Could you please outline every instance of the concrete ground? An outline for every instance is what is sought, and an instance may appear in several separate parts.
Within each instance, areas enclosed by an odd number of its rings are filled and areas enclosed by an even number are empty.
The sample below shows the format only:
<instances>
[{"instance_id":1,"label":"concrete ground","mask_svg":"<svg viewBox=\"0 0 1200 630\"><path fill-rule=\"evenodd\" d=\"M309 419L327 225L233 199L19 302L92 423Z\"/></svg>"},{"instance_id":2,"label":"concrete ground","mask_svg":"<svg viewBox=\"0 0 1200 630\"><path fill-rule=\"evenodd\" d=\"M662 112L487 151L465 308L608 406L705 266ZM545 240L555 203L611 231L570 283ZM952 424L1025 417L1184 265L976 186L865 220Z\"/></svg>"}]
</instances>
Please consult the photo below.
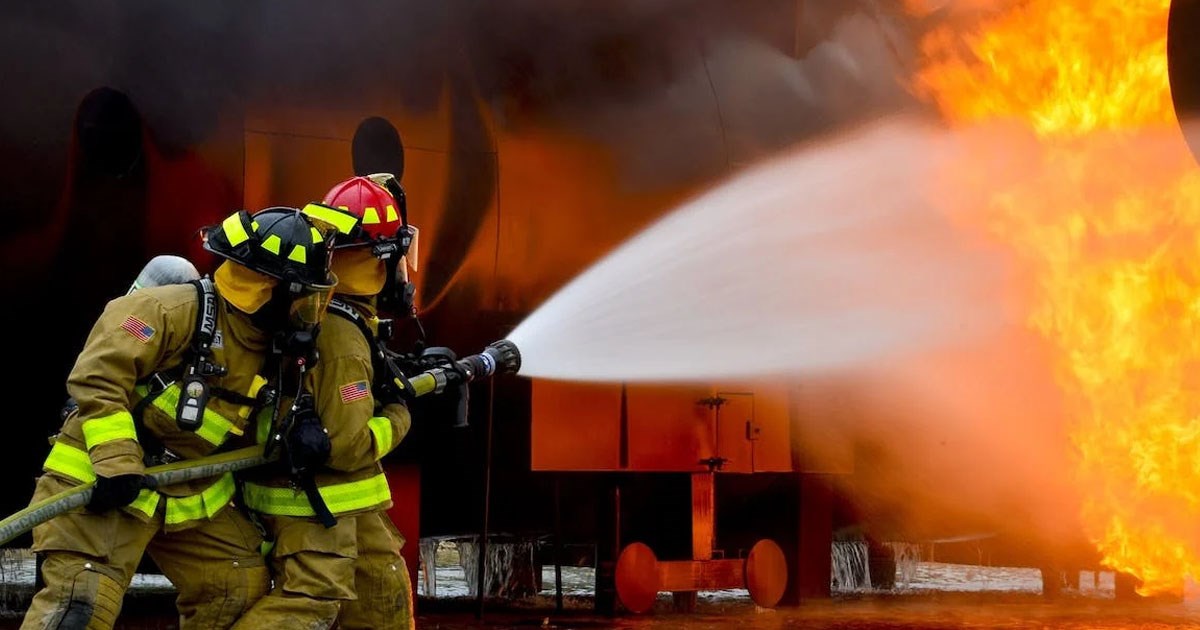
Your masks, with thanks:
<instances>
[{"instance_id":1,"label":"concrete ground","mask_svg":"<svg viewBox=\"0 0 1200 630\"><path fill-rule=\"evenodd\" d=\"M471 611L433 610L422 602L417 625L418 630L525 630L530 629L667 630L681 628L700 630L767 630L809 628L819 630L892 630L926 628L1087 629L1133 630L1137 629L1200 628L1200 611L1177 604L1157 602L1126 604L1090 598L1069 598L1051 604L1027 594L956 593L885 596L838 597L831 601L772 611L761 610L744 601L701 601L697 614L681 615L663 609L643 616L601 617L580 610L554 614L552 601L543 601L544 608L490 610L480 622ZM130 630L165 630L177 628L168 610L128 603L118 627ZM0 621L0 628L18 628L18 620ZM443 600L438 608L448 608Z\"/></svg>"},{"instance_id":2,"label":"concrete ground","mask_svg":"<svg viewBox=\"0 0 1200 630\"><path fill-rule=\"evenodd\" d=\"M614 629L665 630L679 628L697 629L770 630L794 628L895 630L913 628L1052 628L1083 629L1200 628L1200 607L1190 597L1187 604L1160 600L1126 603L1113 600L1111 574L1085 575L1077 590L1067 589L1057 601L1049 602L1040 595L1040 576L1035 570L919 562L898 568L896 590L884 592L863 589L838 591L832 600L776 610L757 609L742 590L702 593L694 615L674 613L670 596L662 593L654 611L642 616L602 617L592 613L592 569L585 567L563 567L565 612L555 613L553 567L543 572L543 590L536 596L516 602L489 601L482 621L476 618L476 601L468 596L461 568L438 566L436 599L423 595L423 583L418 582L418 630ZM177 628L171 587L160 576L139 576L127 597L118 628L133 630L168 630ZM17 627L32 590L32 558L10 550L0 565L0 596L8 610L0 616L0 630Z\"/></svg>"}]
</instances>

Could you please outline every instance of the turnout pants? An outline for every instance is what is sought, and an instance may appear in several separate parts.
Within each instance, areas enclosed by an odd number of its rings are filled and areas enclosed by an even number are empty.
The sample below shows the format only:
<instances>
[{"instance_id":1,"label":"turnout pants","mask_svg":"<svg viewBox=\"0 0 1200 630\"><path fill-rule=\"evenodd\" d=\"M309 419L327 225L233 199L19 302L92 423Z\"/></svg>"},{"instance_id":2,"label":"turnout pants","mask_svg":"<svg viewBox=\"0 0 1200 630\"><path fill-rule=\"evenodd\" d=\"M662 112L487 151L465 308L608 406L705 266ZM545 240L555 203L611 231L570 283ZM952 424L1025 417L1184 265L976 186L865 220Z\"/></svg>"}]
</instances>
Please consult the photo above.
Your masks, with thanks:
<instances>
[{"instance_id":1,"label":"turnout pants","mask_svg":"<svg viewBox=\"0 0 1200 630\"><path fill-rule=\"evenodd\" d=\"M331 629L344 603L355 598L354 575L357 556L355 537L356 519L342 516L334 527L327 529L313 518L261 515L261 520L276 540L269 559L275 583L270 593L256 602L234 627L239 630L278 630L282 628L302 628L306 630Z\"/></svg>"},{"instance_id":2,"label":"turnout pants","mask_svg":"<svg viewBox=\"0 0 1200 630\"><path fill-rule=\"evenodd\" d=\"M235 625L236 630L274 630L293 627L316 630L332 628L336 621L341 629L409 630L413 628L411 584L400 551L403 541L384 511L353 516L340 516L336 525L328 529L312 518L265 515L260 518L276 538L270 562L275 582L272 591L256 603Z\"/></svg>"},{"instance_id":3,"label":"turnout pants","mask_svg":"<svg viewBox=\"0 0 1200 630\"><path fill-rule=\"evenodd\" d=\"M358 516L356 533L358 558L354 580L357 598L344 604L339 626L346 630L411 630L415 627L413 615L413 595L406 563L400 554L404 540L385 511L379 511Z\"/></svg>"},{"instance_id":4,"label":"turnout pants","mask_svg":"<svg viewBox=\"0 0 1200 630\"><path fill-rule=\"evenodd\" d=\"M36 594L20 628L25 629L112 629L120 611L123 597L144 551L148 553L178 591L177 603L181 630L231 627L236 619L268 590L269 577L260 550L262 538L252 523L233 507L228 505L213 517L183 531L167 532L163 530L164 501L160 501L155 516L146 522L120 509L97 514L81 509L63 514L33 529L34 550L43 556L42 575L45 586ZM74 485L49 474L40 477L33 501L38 501Z\"/></svg>"}]
</instances>

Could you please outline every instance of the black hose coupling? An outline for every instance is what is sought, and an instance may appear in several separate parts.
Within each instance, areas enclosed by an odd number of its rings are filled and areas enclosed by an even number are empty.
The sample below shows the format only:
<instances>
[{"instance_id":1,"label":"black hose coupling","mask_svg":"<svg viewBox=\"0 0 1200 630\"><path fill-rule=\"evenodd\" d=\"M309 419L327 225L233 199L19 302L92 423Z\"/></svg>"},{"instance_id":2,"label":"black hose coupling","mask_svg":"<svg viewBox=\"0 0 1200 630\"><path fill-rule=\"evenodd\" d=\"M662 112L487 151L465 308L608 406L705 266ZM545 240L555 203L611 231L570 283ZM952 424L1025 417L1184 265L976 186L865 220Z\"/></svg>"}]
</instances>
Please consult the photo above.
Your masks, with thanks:
<instances>
[{"instance_id":1,"label":"black hose coupling","mask_svg":"<svg viewBox=\"0 0 1200 630\"><path fill-rule=\"evenodd\" d=\"M481 353L469 356L459 361L459 365L468 370L467 381L490 377L497 373L502 374L515 373L519 371L521 364L520 352L510 340L501 340L491 344Z\"/></svg>"}]
</instances>

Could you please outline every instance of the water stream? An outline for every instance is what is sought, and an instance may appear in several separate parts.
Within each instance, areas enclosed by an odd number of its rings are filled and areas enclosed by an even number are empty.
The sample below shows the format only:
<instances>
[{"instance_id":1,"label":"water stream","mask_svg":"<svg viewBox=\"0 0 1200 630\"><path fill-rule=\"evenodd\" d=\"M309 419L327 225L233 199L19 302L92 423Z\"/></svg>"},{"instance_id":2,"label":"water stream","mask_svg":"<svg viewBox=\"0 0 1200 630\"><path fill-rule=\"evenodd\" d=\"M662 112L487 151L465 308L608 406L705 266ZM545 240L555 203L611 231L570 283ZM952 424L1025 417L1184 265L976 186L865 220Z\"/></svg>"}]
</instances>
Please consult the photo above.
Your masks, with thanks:
<instances>
[{"instance_id":1,"label":"water stream","mask_svg":"<svg viewBox=\"0 0 1200 630\"><path fill-rule=\"evenodd\" d=\"M940 210L931 193L938 164L954 157L955 145L946 133L911 121L887 120L793 151L744 172L675 210L577 277L526 319L509 337L522 349L524 376L591 381L680 381L746 377L851 367L891 354L965 342L992 329L1002 319L996 299L1003 265L961 233Z\"/></svg>"}]
</instances>

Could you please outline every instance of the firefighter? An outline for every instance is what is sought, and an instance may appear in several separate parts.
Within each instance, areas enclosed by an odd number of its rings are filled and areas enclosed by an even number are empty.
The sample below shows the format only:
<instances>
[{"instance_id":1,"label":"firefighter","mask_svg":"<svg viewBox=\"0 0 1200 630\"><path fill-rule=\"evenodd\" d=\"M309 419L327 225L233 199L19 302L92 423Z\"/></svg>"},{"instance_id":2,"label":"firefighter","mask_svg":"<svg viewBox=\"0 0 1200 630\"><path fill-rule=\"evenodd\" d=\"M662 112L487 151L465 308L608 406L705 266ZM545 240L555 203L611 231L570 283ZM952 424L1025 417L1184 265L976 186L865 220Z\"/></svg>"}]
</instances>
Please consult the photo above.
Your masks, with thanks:
<instances>
[{"instance_id":1,"label":"firefighter","mask_svg":"<svg viewBox=\"0 0 1200 630\"><path fill-rule=\"evenodd\" d=\"M33 529L34 549L41 557L44 586L35 596L21 628L112 628L121 608L122 597L145 550L176 587L181 628L227 628L269 589L269 574L261 553L262 536L250 520L231 505L237 489L231 474L156 489L144 466L206 456L221 448L253 444L245 435L249 420L270 402L274 382L271 366L283 362L276 351L288 341L308 337L322 316L336 279L329 270L330 241L305 214L294 208L270 208L252 215L242 210L202 232L206 249L224 259L211 280L143 288L110 301L93 327L67 380L68 393L78 403L55 438L33 498L35 502L84 482L96 482L88 505L53 519Z\"/></svg>"},{"instance_id":2,"label":"firefighter","mask_svg":"<svg viewBox=\"0 0 1200 630\"><path fill-rule=\"evenodd\" d=\"M340 628L403 629L413 628L411 581L400 551L404 541L385 510L392 506L390 490L379 460L396 447L410 428L410 415L400 396L380 397L373 386L381 372L372 362L378 334L377 301L411 303L407 289L406 255L413 233L402 219L401 203L373 180L359 176L335 186L324 199L324 205L337 207L362 220L360 230L336 239L332 267L340 280L317 342L320 360L308 379L317 412L331 439L331 456L314 481L323 500L311 501L306 494L290 489L287 475L248 480L244 487L245 504L259 513L274 541L271 563L276 583L271 593L256 604L235 627L250 629L281 627L329 628L338 620ZM316 211L319 219L330 209L309 205L304 211Z\"/></svg>"}]
</instances>

